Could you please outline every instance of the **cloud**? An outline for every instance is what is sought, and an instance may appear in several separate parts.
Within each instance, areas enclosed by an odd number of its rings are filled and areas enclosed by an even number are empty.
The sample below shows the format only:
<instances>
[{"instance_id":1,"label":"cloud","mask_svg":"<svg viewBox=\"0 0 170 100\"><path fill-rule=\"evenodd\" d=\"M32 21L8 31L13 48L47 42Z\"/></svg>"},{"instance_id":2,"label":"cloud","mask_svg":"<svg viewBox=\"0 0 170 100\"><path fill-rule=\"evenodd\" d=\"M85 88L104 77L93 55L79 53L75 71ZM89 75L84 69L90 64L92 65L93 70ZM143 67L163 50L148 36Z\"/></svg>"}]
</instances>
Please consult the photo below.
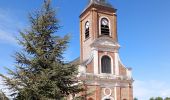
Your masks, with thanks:
<instances>
[{"instance_id":1,"label":"cloud","mask_svg":"<svg viewBox=\"0 0 170 100\"><path fill-rule=\"evenodd\" d=\"M8 90L8 87L4 85L3 79L0 77L0 90L2 90L10 100L12 100L12 97L10 96L11 92L12 91Z\"/></svg>"},{"instance_id":2,"label":"cloud","mask_svg":"<svg viewBox=\"0 0 170 100\"><path fill-rule=\"evenodd\" d=\"M18 20L14 17L16 17L16 15L12 15L9 9L1 9L0 7L0 14L1 12L0 17L0 43L3 43L15 45L17 44L16 41L15 37L18 35L18 31L17 33L18 29L21 29L19 28L23 27L22 22Z\"/></svg>"},{"instance_id":3,"label":"cloud","mask_svg":"<svg viewBox=\"0 0 170 100\"><path fill-rule=\"evenodd\" d=\"M6 93L7 93L6 86L5 88L3 80L0 76L0 90L1 90Z\"/></svg>"},{"instance_id":4,"label":"cloud","mask_svg":"<svg viewBox=\"0 0 170 100\"><path fill-rule=\"evenodd\" d=\"M9 33L6 31L4 31L0 29L0 39L1 43L6 43L10 44L8 43L12 44L16 44L16 41L15 36L13 36Z\"/></svg>"},{"instance_id":5,"label":"cloud","mask_svg":"<svg viewBox=\"0 0 170 100\"><path fill-rule=\"evenodd\" d=\"M168 82L164 82L156 80L145 81L141 81L137 80L134 82L134 97L136 97L140 100L149 100L149 98L154 97L159 97L157 96L164 97L169 97L170 95L170 84L169 86Z\"/></svg>"}]
</instances>

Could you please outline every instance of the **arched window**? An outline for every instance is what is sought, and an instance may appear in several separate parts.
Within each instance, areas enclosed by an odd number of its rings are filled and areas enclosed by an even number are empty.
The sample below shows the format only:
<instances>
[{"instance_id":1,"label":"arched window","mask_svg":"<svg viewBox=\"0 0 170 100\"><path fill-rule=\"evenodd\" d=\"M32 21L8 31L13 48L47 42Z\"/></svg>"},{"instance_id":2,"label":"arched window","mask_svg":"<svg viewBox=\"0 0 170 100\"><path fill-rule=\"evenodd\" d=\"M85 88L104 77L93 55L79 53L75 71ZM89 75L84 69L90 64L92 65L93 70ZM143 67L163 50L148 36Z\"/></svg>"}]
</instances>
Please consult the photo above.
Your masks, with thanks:
<instances>
[{"instance_id":1,"label":"arched window","mask_svg":"<svg viewBox=\"0 0 170 100\"><path fill-rule=\"evenodd\" d=\"M111 61L110 57L106 56L103 56L101 59L101 73L111 73Z\"/></svg>"},{"instance_id":2,"label":"arched window","mask_svg":"<svg viewBox=\"0 0 170 100\"><path fill-rule=\"evenodd\" d=\"M85 24L85 39L89 37L89 27L90 25L88 20Z\"/></svg>"},{"instance_id":3,"label":"arched window","mask_svg":"<svg viewBox=\"0 0 170 100\"><path fill-rule=\"evenodd\" d=\"M114 100L114 98L109 96L106 96L101 99L102 100Z\"/></svg>"},{"instance_id":4,"label":"arched window","mask_svg":"<svg viewBox=\"0 0 170 100\"><path fill-rule=\"evenodd\" d=\"M88 100L95 100L93 98L89 98Z\"/></svg>"},{"instance_id":5,"label":"arched window","mask_svg":"<svg viewBox=\"0 0 170 100\"><path fill-rule=\"evenodd\" d=\"M101 21L101 35L109 35L110 34L109 21L107 18L102 18Z\"/></svg>"}]
</instances>

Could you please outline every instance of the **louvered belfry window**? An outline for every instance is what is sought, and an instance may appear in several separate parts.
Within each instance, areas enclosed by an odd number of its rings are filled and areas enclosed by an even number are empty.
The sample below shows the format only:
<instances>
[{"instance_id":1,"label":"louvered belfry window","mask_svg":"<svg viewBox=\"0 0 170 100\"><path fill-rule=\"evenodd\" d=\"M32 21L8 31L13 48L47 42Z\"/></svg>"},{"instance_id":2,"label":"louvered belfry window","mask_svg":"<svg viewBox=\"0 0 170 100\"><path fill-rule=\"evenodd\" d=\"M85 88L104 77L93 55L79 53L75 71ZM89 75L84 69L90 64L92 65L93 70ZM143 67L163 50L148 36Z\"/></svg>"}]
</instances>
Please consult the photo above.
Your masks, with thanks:
<instances>
[{"instance_id":1,"label":"louvered belfry window","mask_svg":"<svg viewBox=\"0 0 170 100\"><path fill-rule=\"evenodd\" d=\"M85 38L86 40L89 36L89 27L90 25L88 20L85 24Z\"/></svg>"},{"instance_id":2,"label":"louvered belfry window","mask_svg":"<svg viewBox=\"0 0 170 100\"><path fill-rule=\"evenodd\" d=\"M109 24L109 20L106 18L102 18L101 21L101 35L109 35L110 33Z\"/></svg>"},{"instance_id":3,"label":"louvered belfry window","mask_svg":"<svg viewBox=\"0 0 170 100\"><path fill-rule=\"evenodd\" d=\"M103 56L101 60L101 72L104 73L111 73L111 61L110 57L106 56Z\"/></svg>"}]
</instances>

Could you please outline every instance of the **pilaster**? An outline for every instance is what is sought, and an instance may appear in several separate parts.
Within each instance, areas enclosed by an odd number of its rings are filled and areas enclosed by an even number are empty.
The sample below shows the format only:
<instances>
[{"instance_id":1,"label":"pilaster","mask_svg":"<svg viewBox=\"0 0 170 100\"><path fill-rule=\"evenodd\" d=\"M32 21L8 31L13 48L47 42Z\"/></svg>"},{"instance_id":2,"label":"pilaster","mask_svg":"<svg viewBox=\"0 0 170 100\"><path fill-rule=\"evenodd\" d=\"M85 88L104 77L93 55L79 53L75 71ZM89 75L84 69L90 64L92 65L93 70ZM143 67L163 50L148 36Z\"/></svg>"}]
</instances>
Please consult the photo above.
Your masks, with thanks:
<instances>
[{"instance_id":1,"label":"pilaster","mask_svg":"<svg viewBox=\"0 0 170 100\"><path fill-rule=\"evenodd\" d=\"M93 51L94 59L94 74L99 74L99 66L98 63L99 65L98 56L98 52L95 48Z\"/></svg>"},{"instance_id":2,"label":"pilaster","mask_svg":"<svg viewBox=\"0 0 170 100\"><path fill-rule=\"evenodd\" d=\"M117 75L118 77L119 73L119 66L118 57L118 53L116 52L114 53L115 57L115 75Z\"/></svg>"}]
</instances>

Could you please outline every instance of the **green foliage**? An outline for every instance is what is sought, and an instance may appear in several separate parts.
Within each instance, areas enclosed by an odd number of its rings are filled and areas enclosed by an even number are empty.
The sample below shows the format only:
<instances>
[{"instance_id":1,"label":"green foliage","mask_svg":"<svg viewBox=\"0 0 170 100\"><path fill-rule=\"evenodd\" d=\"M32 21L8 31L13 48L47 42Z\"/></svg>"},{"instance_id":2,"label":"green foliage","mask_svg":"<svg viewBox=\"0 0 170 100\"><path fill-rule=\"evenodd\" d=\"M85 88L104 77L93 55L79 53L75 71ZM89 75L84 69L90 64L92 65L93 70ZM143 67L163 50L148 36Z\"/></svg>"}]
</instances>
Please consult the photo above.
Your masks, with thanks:
<instances>
[{"instance_id":1,"label":"green foliage","mask_svg":"<svg viewBox=\"0 0 170 100\"><path fill-rule=\"evenodd\" d=\"M155 100L163 100L163 98L161 97L156 97Z\"/></svg>"},{"instance_id":2,"label":"green foliage","mask_svg":"<svg viewBox=\"0 0 170 100\"><path fill-rule=\"evenodd\" d=\"M151 100L156 100L153 98L153 97L149 99Z\"/></svg>"},{"instance_id":3,"label":"green foliage","mask_svg":"<svg viewBox=\"0 0 170 100\"><path fill-rule=\"evenodd\" d=\"M69 36L67 35L63 37L55 36L57 31L61 27L58 25L58 21L55 16L55 10L51 7L50 2L51 4L50 0L45 0L43 6L41 10L29 15L30 27L30 28L24 31L21 31L20 34L22 38L18 39L20 44L23 48L21 52L16 52L14 57L16 61L16 69L15 71L8 69L7 69L9 73L10 77L7 77L1 74L0 75L4 80L5 84L9 87L9 89L13 91L14 92L10 95L16 97L13 99L18 100L61 100L71 94L75 94L80 92L84 90L82 87L82 84L78 84L81 83L76 79L77 71L77 66L66 63L63 61L63 57L62 55L65 50L67 47Z\"/></svg>"},{"instance_id":4,"label":"green foliage","mask_svg":"<svg viewBox=\"0 0 170 100\"><path fill-rule=\"evenodd\" d=\"M139 100L136 98L134 98L134 100Z\"/></svg>"},{"instance_id":5,"label":"green foliage","mask_svg":"<svg viewBox=\"0 0 170 100\"><path fill-rule=\"evenodd\" d=\"M150 98L150 100L170 100L170 97L167 97L163 99L164 98L160 97L152 98L154 97Z\"/></svg>"},{"instance_id":6,"label":"green foliage","mask_svg":"<svg viewBox=\"0 0 170 100\"><path fill-rule=\"evenodd\" d=\"M163 100L170 100L170 97L167 97Z\"/></svg>"}]
</instances>

